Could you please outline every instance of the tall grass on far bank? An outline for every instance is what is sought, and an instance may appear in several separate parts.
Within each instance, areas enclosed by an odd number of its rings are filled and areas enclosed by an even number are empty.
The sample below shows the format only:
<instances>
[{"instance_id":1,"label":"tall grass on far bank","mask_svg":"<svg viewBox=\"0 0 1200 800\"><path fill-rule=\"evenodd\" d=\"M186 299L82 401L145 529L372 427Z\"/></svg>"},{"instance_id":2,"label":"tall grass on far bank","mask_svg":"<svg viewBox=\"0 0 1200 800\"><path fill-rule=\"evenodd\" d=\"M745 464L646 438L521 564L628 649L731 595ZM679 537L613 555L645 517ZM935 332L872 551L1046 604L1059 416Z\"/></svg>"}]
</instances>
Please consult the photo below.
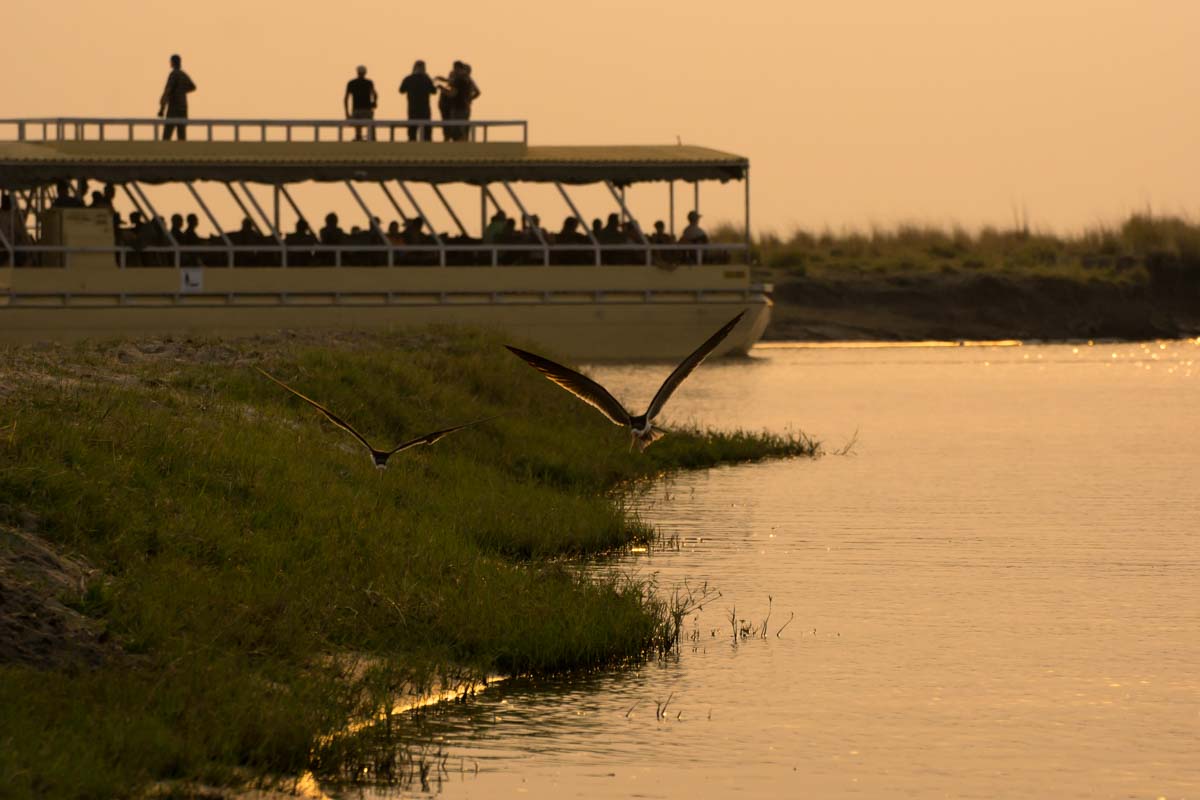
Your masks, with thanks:
<instances>
[{"instance_id":1,"label":"tall grass on far bank","mask_svg":"<svg viewBox=\"0 0 1200 800\"><path fill-rule=\"evenodd\" d=\"M857 273L867 274L985 272L1058 276L1072 279L1129 282L1183 278L1200 281L1200 225L1184 217L1134 214L1118 226L1098 226L1074 235L1059 235L1032 230L1024 225L1006 231L989 226L973 233L961 227L944 228L924 225L902 225L892 228L816 232L800 229L785 237L769 231L752 242L754 263L799 274L830 278ZM717 241L743 241L744 231L724 224L712 234Z\"/></svg>"},{"instance_id":2,"label":"tall grass on far bank","mask_svg":"<svg viewBox=\"0 0 1200 800\"><path fill-rule=\"evenodd\" d=\"M172 341L52 350L8 350L0 370L0 525L32 531L61 551L78 555L97 570L90 582L61 600L104 627L111 653L97 668L64 662L52 670L0 664L0 784L15 796L107 797L132 795L149 782L168 780L230 784L249 776L290 775L321 766L316 742L410 686L444 678L591 668L638 657L670 643L671 610L636 581L584 579L565 557L592 554L648 537L648 529L608 499L611 487L667 470L774 456L814 455L817 446L803 437L677 431L643 455L629 452L626 436L477 333L433 333L261 339L232 344ZM253 370L259 365L335 410L380 442L497 414L502 417L393 459L387 472L377 472L355 442Z\"/></svg>"}]
</instances>

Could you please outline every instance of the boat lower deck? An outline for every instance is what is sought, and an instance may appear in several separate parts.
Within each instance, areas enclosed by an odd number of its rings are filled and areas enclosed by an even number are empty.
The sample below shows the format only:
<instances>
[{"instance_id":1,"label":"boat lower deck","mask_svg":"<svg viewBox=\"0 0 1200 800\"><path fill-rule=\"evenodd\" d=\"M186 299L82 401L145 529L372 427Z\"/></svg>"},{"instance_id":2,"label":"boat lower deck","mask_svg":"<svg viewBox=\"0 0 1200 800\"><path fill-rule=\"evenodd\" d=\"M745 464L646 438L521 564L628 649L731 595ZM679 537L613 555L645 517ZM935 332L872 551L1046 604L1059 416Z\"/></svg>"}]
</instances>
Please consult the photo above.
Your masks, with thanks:
<instances>
[{"instance_id":1,"label":"boat lower deck","mask_svg":"<svg viewBox=\"0 0 1200 800\"><path fill-rule=\"evenodd\" d=\"M492 328L576 360L678 359L741 309L750 312L718 352L745 352L761 337L770 317L769 287L749 285L746 265L705 265L667 269L640 267L498 267L186 268L147 267L118 269L0 268L0 341L15 343L145 335L237 336L282 329L373 329L431 325L462 325Z\"/></svg>"}]
</instances>

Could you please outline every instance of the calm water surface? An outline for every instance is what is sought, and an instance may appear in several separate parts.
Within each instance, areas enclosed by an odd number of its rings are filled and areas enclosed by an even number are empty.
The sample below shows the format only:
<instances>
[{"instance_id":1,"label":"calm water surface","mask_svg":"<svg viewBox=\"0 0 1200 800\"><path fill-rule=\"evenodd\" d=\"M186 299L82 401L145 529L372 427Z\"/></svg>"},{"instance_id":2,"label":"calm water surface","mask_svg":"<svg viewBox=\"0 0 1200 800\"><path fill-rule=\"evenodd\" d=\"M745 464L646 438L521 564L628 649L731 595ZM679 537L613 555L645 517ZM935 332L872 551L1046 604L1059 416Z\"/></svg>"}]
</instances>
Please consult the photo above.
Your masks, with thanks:
<instances>
[{"instance_id":1,"label":"calm water surface","mask_svg":"<svg viewBox=\"0 0 1200 800\"><path fill-rule=\"evenodd\" d=\"M628 554L618 565L670 587L684 580L722 592L686 625L694 638L669 662L550 683L498 685L469 703L431 713L424 723L450 754L439 790L448 797L722 797L727 796L1200 797L1200 341L1158 344L941 348L759 347L749 360L715 362L701 367L668 405L668 418L714 426L805 430L835 449L858 433L852 455L741 466L674 476L637 501L642 514L679 542L677 549ZM592 373L635 407L647 402L668 367L602 367ZM767 637L733 641L729 614L758 626L770 609ZM656 703L669 699L665 719L656 719Z\"/></svg>"}]
</instances>

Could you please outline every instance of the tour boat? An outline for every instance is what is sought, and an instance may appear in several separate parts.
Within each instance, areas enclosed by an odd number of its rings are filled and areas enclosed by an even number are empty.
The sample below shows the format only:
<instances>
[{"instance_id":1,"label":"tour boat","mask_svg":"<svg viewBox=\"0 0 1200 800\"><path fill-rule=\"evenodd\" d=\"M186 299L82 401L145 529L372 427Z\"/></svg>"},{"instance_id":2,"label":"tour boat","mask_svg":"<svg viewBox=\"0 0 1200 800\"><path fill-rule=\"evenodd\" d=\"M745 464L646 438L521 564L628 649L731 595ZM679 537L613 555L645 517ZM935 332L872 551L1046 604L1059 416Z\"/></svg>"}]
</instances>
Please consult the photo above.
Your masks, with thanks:
<instances>
[{"instance_id":1,"label":"tour boat","mask_svg":"<svg viewBox=\"0 0 1200 800\"><path fill-rule=\"evenodd\" d=\"M500 329L506 336L575 360L678 359L742 310L746 315L716 353L744 353L761 337L771 314L770 286L753 281L747 242L674 242L676 185L698 215L702 185L739 184L744 192L744 232L749 230L749 162L743 157L699 146L531 146L525 121L414 122L406 121L53 118L0 120L0 192L9 198L0 214L0 342L23 342L154 335L236 336L281 329L380 329L430 325L465 325ZM305 215L294 198L297 185L317 181L349 193L365 229L356 236L323 243L284 232L281 215L304 221L315 234L323 214ZM574 237L556 236L527 222L534 212L521 198L533 183L552 188L578 223ZM156 209L149 196L166 184L186 192L213 236L185 241L165 223L175 209ZM621 222L621 238L594 234L570 192L583 185L602 186ZM652 183L661 186L671 233L652 240L646 220L635 221L626 202L627 187ZM114 209L73 195L78 179L115 187L118 212L139 213L146 236L134 241L114 227ZM256 238L248 242L228 219L219 220L207 192L231 196ZM466 125L469 134L456 141L408 141L409 127ZM447 185L465 184L479 200L479 230L447 198ZM488 237L488 218L500 208L522 224L513 234ZM404 222L404 234L387 234L367 195L383 198L383 212ZM162 124L186 123L188 141L159 141ZM451 223L438 231L426 214L434 208Z\"/></svg>"}]
</instances>

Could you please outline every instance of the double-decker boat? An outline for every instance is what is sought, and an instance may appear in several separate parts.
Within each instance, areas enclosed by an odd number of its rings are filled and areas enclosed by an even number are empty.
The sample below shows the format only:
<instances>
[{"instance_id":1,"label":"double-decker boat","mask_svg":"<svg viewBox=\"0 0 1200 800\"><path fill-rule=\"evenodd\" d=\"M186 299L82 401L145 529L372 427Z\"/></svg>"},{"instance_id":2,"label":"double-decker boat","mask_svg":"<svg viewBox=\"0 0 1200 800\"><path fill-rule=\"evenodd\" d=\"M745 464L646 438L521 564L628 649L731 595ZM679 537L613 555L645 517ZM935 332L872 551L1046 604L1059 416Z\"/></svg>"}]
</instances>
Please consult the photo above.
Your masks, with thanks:
<instances>
[{"instance_id":1,"label":"double-decker boat","mask_svg":"<svg viewBox=\"0 0 1200 800\"><path fill-rule=\"evenodd\" d=\"M493 327L579 360L680 358L742 309L748 312L717 353L745 352L760 338L770 318L769 286L752 282L747 242L675 241L675 186L682 181L698 214L701 184L741 182L745 193L745 229L749 229L749 164L746 158L698 146L532 146L525 121L415 122L401 121L79 119L0 120L0 340L12 342L161 334L237 335L278 329L377 328L449 323ZM305 181L343 187L364 219L363 231L324 230L320 239L293 195ZM654 235L634 219L626 200L627 186L665 182L670 232ZM203 238L168 221L149 199L160 184L186 193L214 233ZM538 224L521 196L535 184L552 187L569 211L562 231L550 234ZM604 188L620 225L592 230L570 192L588 184ZM466 184L479 194L479 231L447 199L450 184ZM413 125L466 125L468 133L454 141L407 141ZM214 189L244 217L239 226L221 222L202 191ZM89 200L75 195L81 179L109 184L117 195ZM400 219L387 230L367 201L368 188ZM160 125L187 124L189 141L159 141ZM436 207L451 229L438 231L425 211ZM296 231L284 232L280 213L296 218ZM507 208L512 225L493 214ZM364 141L351 141L351 133L365 131ZM120 212L137 224L122 227Z\"/></svg>"}]
</instances>

